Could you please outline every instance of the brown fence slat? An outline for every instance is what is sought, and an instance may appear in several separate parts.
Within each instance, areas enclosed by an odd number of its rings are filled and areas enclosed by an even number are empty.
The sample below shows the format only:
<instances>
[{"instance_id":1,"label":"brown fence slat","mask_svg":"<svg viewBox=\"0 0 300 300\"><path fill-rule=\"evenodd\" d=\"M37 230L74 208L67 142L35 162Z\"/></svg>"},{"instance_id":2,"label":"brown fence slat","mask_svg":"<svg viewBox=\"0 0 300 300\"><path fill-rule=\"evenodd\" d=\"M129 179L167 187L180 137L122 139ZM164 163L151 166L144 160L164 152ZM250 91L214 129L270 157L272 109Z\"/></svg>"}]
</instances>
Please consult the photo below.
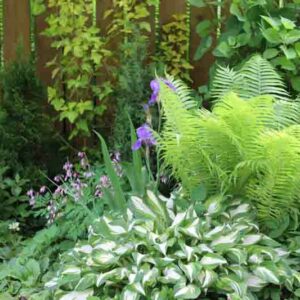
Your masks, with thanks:
<instances>
[{"instance_id":1,"label":"brown fence slat","mask_svg":"<svg viewBox=\"0 0 300 300\"><path fill-rule=\"evenodd\" d=\"M30 11L29 0L4 0L4 39L3 43L4 55L4 59L6 62L15 59L16 55L16 50L19 43L22 41L25 53L30 53Z\"/></svg>"},{"instance_id":2,"label":"brown fence slat","mask_svg":"<svg viewBox=\"0 0 300 300\"><path fill-rule=\"evenodd\" d=\"M50 13L50 9L47 9L47 11L41 15L37 16L35 19L35 34L36 44L37 72L39 77L43 82L44 84L49 85L52 83L51 74L52 70L45 65L54 58L56 51L55 49L51 48L51 38L47 37L42 34L47 27L46 19Z\"/></svg>"},{"instance_id":3,"label":"brown fence slat","mask_svg":"<svg viewBox=\"0 0 300 300\"><path fill-rule=\"evenodd\" d=\"M198 23L204 20L213 18L212 14L209 8L198 8L192 7L191 12L191 34L190 41L191 39L190 46L190 59L191 63L195 68L190 72L192 80L193 78L193 83L194 87L199 87L197 86L203 85L207 83L209 70L214 61L214 57L211 52L206 53L203 58L198 61L194 61L193 58L197 48L199 45L201 40L195 29Z\"/></svg>"}]
</instances>

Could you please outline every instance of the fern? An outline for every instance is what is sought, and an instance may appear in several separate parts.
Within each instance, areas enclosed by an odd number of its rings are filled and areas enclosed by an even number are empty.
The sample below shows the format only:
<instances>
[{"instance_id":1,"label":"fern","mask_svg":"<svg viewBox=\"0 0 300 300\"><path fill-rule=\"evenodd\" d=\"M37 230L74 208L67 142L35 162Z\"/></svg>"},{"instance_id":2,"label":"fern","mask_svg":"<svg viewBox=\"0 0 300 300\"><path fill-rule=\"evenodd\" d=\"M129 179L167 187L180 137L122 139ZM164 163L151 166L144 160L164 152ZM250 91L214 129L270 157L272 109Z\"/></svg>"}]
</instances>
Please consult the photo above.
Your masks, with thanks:
<instances>
[{"instance_id":1,"label":"fern","mask_svg":"<svg viewBox=\"0 0 300 300\"><path fill-rule=\"evenodd\" d=\"M182 181L183 185L190 193L201 184L205 183L209 195L220 193L237 196L244 195L255 204L261 221L266 225L272 220L293 214L300 203L300 127L297 123L297 112L291 110L292 106L286 105L281 101L275 101L272 96L262 95L244 101L234 93L227 94L218 101L211 112L204 109L187 109L179 94L174 92L161 82L161 100L165 122L159 143L165 163L172 167L174 175ZM278 106L286 115L278 117Z\"/></svg>"},{"instance_id":2,"label":"fern","mask_svg":"<svg viewBox=\"0 0 300 300\"><path fill-rule=\"evenodd\" d=\"M216 74L213 83L213 87L211 92L211 96L214 98L218 99L220 98L230 91L239 93L240 89L244 85L243 81L243 77L241 73L229 68L228 66L224 67L223 66L219 66L216 71Z\"/></svg>"},{"instance_id":3,"label":"fern","mask_svg":"<svg viewBox=\"0 0 300 300\"><path fill-rule=\"evenodd\" d=\"M211 92L212 97L218 99L230 91L235 91L241 98L247 99L261 95L271 95L278 100L289 100L289 94L287 93L285 85L283 81L272 65L266 60L259 55L255 55L248 61L245 64L239 71L235 71L227 67L219 67L213 82L213 86Z\"/></svg>"},{"instance_id":4,"label":"fern","mask_svg":"<svg viewBox=\"0 0 300 300\"><path fill-rule=\"evenodd\" d=\"M185 108L188 109L194 109L198 107L198 102L194 99L193 94L193 90L186 85L183 81L179 79L175 79L172 75L166 74L166 78L175 88L176 92L180 99L183 103Z\"/></svg>"}]
</instances>

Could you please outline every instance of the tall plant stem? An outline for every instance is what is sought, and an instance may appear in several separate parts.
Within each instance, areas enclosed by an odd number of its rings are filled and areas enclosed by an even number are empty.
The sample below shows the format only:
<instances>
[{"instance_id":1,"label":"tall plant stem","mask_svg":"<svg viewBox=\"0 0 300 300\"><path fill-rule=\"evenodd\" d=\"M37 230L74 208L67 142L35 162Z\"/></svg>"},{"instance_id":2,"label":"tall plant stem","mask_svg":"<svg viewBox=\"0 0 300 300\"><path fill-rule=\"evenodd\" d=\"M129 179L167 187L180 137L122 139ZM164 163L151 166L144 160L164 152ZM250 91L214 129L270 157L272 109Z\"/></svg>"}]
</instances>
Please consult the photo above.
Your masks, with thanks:
<instances>
[{"instance_id":1,"label":"tall plant stem","mask_svg":"<svg viewBox=\"0 0 300 300\"><path fill-rule=\"evenodd\" d=\"M222 0L218 0L217 5L217 33L216 31L217 38L219 37L221 33L222 19Z\"/></svg>"},{"instance_id":2,"label":"tall plant stem","mask_svg":"<svg viewBox=\"0 0 300 300\"><path fill-rule=\"evenodd\" d=\"M189 41L186 47L187 47L186 56L187 61L191 60L190 59L190 46L191 30L191 5L189 1L188 2L187 0L186 5L187 24L186 23L187 29L188 41Z\"/></svg>"},{"instance_id":3,"label":"tall plant stem","mask_svg":"<svg viewBox=\"0 0 300 300\"><path fill-rule=\"evenodd\" d=\"M3 56L3 52L4 38L3 31L4 15L4 11L3 0L0 0L0 65L2 68L4 61Z\"/></svg>"},{"instance_id":4,"label":"tall plant stem","mask_svg":"<svg viewBox=\"0 0 300 300\"><path fill-rule=\"evenodd\" d=\"M284 6L284 0L279 0L279 8L283 8Z\"/></svg>"}]
</instances>

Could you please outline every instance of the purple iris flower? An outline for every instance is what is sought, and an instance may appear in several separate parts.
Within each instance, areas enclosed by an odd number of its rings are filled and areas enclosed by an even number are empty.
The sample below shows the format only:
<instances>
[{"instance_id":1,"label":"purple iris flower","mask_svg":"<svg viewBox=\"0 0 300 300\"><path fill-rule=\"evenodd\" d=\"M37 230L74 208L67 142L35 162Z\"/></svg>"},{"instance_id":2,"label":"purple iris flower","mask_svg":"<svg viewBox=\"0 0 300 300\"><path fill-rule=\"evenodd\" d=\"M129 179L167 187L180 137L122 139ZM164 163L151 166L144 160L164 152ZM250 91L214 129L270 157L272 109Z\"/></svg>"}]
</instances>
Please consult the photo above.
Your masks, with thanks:
<instances>
[{"instance_id":1,"label":"purple iris flower","mask_svg":"<svg viewBox=\"0 0 300 300\"><path fill-rule=\"evenodd\" d=\"M149 107L150 106L154 105L157 101L159 95L160 87L159 83L157 79L155 79L150 82L150 86L152 90L152 93L148 103ZM165 84L175 92L176 92L176 88L171 82L166 79L161 79Z\"/></svg>"},{"instance_id":2,"label":"purple iris flower","mask_svg":"<svg viewBox=\"0 0 300 300\"><path fill-rule=\"evenodd\" d=\"M150 82L150 86L152 90L152 93L148 103L149 105L153 105L157 102L158 94L159 96L160 86L158 80L155 79Z\"/></svg>"},{"instance_id":3,"label":"purple iris flower","mask_svg":"<svg viewBox=\"0 0 300 300\"><path fill-rule=\"evenodd\" d=\"M156 144L156 141L149 126L146 124L143 125L136 130L138 139L132 147L132 150L136 151L137 150L140 148L141 148L142 144L149 146L152 146Z\"/></svg>"}]
</instances>

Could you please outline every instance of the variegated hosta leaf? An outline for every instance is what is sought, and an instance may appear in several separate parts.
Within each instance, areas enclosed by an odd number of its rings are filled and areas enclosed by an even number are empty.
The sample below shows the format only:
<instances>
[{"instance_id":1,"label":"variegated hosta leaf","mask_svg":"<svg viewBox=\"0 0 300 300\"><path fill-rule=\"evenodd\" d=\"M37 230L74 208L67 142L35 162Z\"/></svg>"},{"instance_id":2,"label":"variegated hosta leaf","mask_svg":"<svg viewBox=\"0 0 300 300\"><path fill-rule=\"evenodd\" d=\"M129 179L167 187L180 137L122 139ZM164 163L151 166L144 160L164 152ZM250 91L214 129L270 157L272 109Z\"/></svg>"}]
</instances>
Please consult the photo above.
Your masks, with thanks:
<instances>
[{"instance_id":1,"label":"variegated hosta leaf","mask_svg":"<svg viewBox=\"0 0 300 300\"><path fill-rule=\"evenodd\" d=\"M234 245L239 237L239 232L235 231L237 232L233 232L226 235L222 235L217 238L214 239L211 243L212 248L213 248L217 251L222 251L231 247Z\"/></svg>"},{"instance_id":2,"label":"variegated hosta leaf","mask_svg":"<svg viewBox=\"0 0 300 300\"><path fill-rule=\"evenodd\" d=\"M246 286L245 282L242 281L235 278L231 278L230 276L225 276L221 278L220 278L217 283L217 287L224 290L225 291L232 293L232 292L240 297L242 297L246 295Z\"/></svg>"},{"instance_id":3,"label":"variegated hosta leaf","mask_svg":"<svg viewBox=\"0 0 300 300\"><path fill-rule=\"evenodd\" d=\"M242 204L235 208L229 211L230 216L233 218L237 216L245 214L251 210L249 209L251 209L249 204L245 203L243 204Z\"/></svg>"},{"instance_id":4,"label":"variegated hosta leaf","mask_svg":"<svg viewBox=\"0 0 300 300\"><path fill-rule=\"evenodd\" d=\"M214 271L210 270L203 270L199 275L199 277L198 278L201 283L201 286L206 289L208 288L217 280L218 276Z\"/></svg>"},{"instance_id":5,"label":"variegated hosta leaf","mask_svg":"<svg viewBox=\"0 0 300 300\"><path fill-rule=\"evenodd\" d=\"M158 280L159 274L159 270L157 268L153 268L145 272L145 273L143 277L142 282L143 286L153 286L156 282Z\"/></svg>"},{"instance_id":6,"label":"variegated hosta leaf","mask_svg":"<svg viewBox=\"0 0 300 300\"><path fill-rule=\"evenodd\" d=\"M227 263L226 259L220 255L213 253L209 253L202 257L201 261L200 261L203 266L208 269L213 269L219 266L223 265Z\"/></svg>"},{"instance_id":7,"label":"variegated hosta leaf","mask_svg":"<svg viewBox=\"0 0 300 300\"><path fill-rule=\"evenodd\" d=\"M192 262L188 264L184 264L180 262L179 261L179 265L181 269L184 273L185 275L191 283L196 279L202 268L202 266L200 262Z\"/></svg>"},{"instance_id":8,"label":"variegated hosta leaf","mask_svg":"<svg viewBox=\"0 0 300 300\"><path fill-rule=\"evenodd\" d=\"M115 263L118 261L119 257L111 252L98 249L97 249L93 251L91 255L92 255L92 260L94 263L94 265L104 266L106 267Z\"/></svg>"},{"instance_id":9,"label":"variegated hosta leaf","mask_svg":"<svg viewBox=\"0 0 300 300\"><path fill-rule=\"evenodd\" d=\"M160 216L159 220L157 221L162 222L168 222L165 208L163 205L163 204L153 192L149 190L147 190L148 202L150 208L154 211L156 215Z\"/></svg>"},{"instance_id":10,"label":"variegated hosta leaf","mask_svg":"<svg viewBox=\"0 0 300 300\"><path fill-rule=\"evenodd\" d=\"M207 210L206 214L210 216L216 215L220 213L222 211L224 207L222 204L222 203L224 199L223 195L216 195L207 200L206 205Z\"/></svg>"},{"instance_id":11,"label":"variegated hosta leaf","mask_svg":"<svg viewBox=\"0 0 300 300\"><path fill-rule=\"evenodd\" d=\"M278 274L276 274L276 269L274 268L270 269L272 268L265 266L257 266L253 271L256 276L269 283L278 284L280 284L280 282Z\"/></svg>"},{"instance_id":12,"label":"variegated hosta leaf","mask_svg":"<svg viewBox=\"0 0 300 300\"><path fill-rule=\"evenodd\" d=\"M74 291L67 294L66 294L59 299L61 300L87 300L89 296L92 296L93 294L93 290L85 290L87 291L78 292Z\"/></svg>"},{"instance_id":13,"label":"variegated hosta leaf","mask_svg":"<svg viewBox=\"0 0 300 300\"><path fill-rule=\"evenodd\" d=\"M247 262L247 252L244 250L243 250L236 248L231 248L226 250L226 257L227 257L234 263L238 263L239 265L248 263Z\"/></svg>"},{"instance_id":14,"label":"variegated hosta leaf","mask_svg":"<svg viewBox=\"0 0 300 300\"><path fill-rule=\"evenodd\" d=\"M191 284L177 290L174 295L176 299L197 299L201 293L201 290L197 285Z\"/></svg>"},{"instance_id":15,"label":"variegated hosta leaf","mask_svg":"<svg viewBox=\"0 0 300 300\"><path fill-rule=\"evenodd\" d=\"M139 294L136 292L130 289L125 289L122 294L121 296L121 300L138 300L139 298Z\"/></svg>"},{"instance_id":16,"label":"variegated hosta leaf","mask_svg":"<svg viewBox=\"0 0 300 300\"><path fill-rule=\"evenodd\" d=\"M124 279L125 277L129 275L129 272L127 268L117 268L105 273L102 273L96 277L96 286L98 287L106 283L108 280L113 281L113 280L120 281Z\"/></svg>"},{"instance_id":17,"label":"variegated hosta leaf","mask_svg":"<svg viewBox=\"0 0 300 300\"><path fill-rule=\"evenodd\" d=\"M247 279L247 286L252 289L258 291L262 289L267 283L267 282L259 277L254 275L250 275Z\"/></svg>"},{"instance_id":18,"label":"variegated hosta leaf","mask_svg":"<svg viewBox=\"0 0 300 300\"><path fill-rule=\"evenodd\" d=\"M185 276L184 278L182 271L178 268L180 267L175 266L174 267L170 267L165 269L163 272L164 277L161 277L160 281L167 284L169 283L174 284L178 283L180 281L185 281Z\"/></svg>"},{"instance_id":19,"label":"variegated hosta leaf","mask_svg":"<svg viewBox=\"0 0 300 300\"><path fill-rule=\"evenodd\" d=\"M147 219L151 219L155 220L157 216L145 203L141 198L134 196L131 199L133 210L136 214L143 217Z\"/></svg>"},{"instance_id":20,"label":"variegated hosta leaf","mask_svg":"<svg viewBox=\"0 0 300 300\"><path fill-rule=\"evenodd\" d=\"M259 234L254 234L250 235L247 235L242 239L243 245L247 246L251 245L256 244L261 240L262 236Z\"/></svg>"},{"instance_id":21,"label":"variegated hosta leaf","mask_svg":"<svg viewBox=\"0 0 300 300\"><path fill-rule=\"evenodd\" d=\"M180 229L181 232L188 236L195 237L193 238L200 239L201 237L201 235L199 231L200 224L200 220L198 218L194 220L193 220L188 224Z\"/></svg>"}]
</instances>

